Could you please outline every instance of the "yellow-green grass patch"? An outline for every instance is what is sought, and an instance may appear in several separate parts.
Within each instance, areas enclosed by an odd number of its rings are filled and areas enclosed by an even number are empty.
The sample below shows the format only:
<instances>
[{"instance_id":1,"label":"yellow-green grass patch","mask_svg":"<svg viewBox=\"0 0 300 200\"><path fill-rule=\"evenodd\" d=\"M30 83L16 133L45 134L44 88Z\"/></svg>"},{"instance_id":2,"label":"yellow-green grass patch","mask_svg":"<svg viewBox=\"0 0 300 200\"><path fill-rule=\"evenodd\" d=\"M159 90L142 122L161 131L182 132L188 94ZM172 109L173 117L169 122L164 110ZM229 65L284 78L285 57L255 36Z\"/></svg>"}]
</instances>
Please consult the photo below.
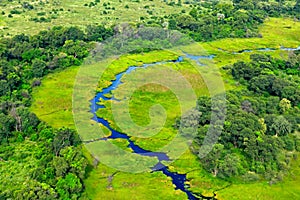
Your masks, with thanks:
<instances>
[{"instance_id":1,"label":"yellow-green grass patch","mask_svg":"<svg viewBox=\"0 0 300 200\"><path fill-rule=\"evenodd\" d=\"M74 124L72 112L72 100L73 88L76 75L79 67L71 67L63 71L54 73L49 75L42 79L42 85L33 89L33 103L31 107L31 111L35 113L41 120L46 122L50 125L56 128L63 127L70 127L74 128Z\"/></svg>"},{"instance_id":2,"label":"yellow-green grass patch","mask_svg":"<svg viewBox=\"0 0 300 200\"><path fill-rule=\"evenodd\" d=\"M0 1L1 8L6 13L2 18L4 26L0 30L0 34L9 34L13 35L23 33L34 34L53 26L70 26L74 25L83 27L83 26L91 24L99 24L103 23L109 26L123 22L136 23L143 22L139 18L150 19L152 15L162 17L166 15L178 13L184 9L188 11L191 9L187 6L170 6L163 1L158 0L122 1L117 0L103 1L102 0L95 6L90 7L85 5L95 1L87 0L77 0L75 1L71 0L55 1L51 0L46 3L44 1L28 2L34 6L33 10L22 9L22 3L29 1L25 0L15 1L9 2L8 0ZM9 18L8 14L15 9L23 12L20 14L13 14L13 18ZM35 18L40 19L42 16L46 19L50 19L52 21L36 22L31 19ZM40 16L36 14L45 12L45 15ZM105 7L104 4L110 4ZM128 9L124 7L128 5ZM147 13L152 11L152 14ZM105 9L109 7L111 9Z\"/></svg>"}]
</instances>

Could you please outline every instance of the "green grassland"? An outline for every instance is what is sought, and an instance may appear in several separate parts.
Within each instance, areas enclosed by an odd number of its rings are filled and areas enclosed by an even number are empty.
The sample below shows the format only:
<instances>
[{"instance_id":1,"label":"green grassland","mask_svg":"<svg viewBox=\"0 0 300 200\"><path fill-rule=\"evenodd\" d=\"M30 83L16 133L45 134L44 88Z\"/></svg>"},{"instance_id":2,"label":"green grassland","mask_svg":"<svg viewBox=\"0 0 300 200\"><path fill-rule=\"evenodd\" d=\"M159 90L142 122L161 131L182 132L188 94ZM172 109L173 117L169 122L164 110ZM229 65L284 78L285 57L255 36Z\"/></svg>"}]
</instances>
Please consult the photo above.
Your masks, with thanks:
<instances>
[{"instance_id":1,"label":"green grassland","mask_svg":"<svg viewBox=\"0 0 300 200\"><path fill-rule=\"evenodd\" d=\"M136 144L145 149L156 151L170 142L174 137L178 131L173 127L176 118L180 117L183 113L182 110L187 110L195 106L195 99L183 102L177 102L179 101L173 91L180 89L182 87L178 79L172 86L175 88L167 88L166 85L162 87L164 81L161 80L161 85L149 83L138 88L136 86L143 83L146 77L160 76L165 79L171 78L170 75L162 73L170 73L172 72L168 70L177 70L191 85L196 96L205 95L209 95L203 79L197 70L189 62L185 61L184 62L165 65L160 65L143 69L138 69L127 75L121 80L124 84L120 85L113 93L114 97L118 99L123 99L127 96L131 95L130 101L126 102L110 101L105 102L106 109L100 109L97 114L111 122L112 126L122 132L125 132L132 136ZM157 105L157 104L162 106L166 112L164 116L163 111L154 114L155 118L151 118L148 114L152 106ZM144 132L141 136L141 131L136 131L135 123L139 126L147 126L147 132L157 133L152 137L148 137ZM134 124L125 118L122 118L122 114L128 110ZM118 122L122 122L123 126L123 129L118 128L114 121L118 117ZM111 108L115 106L122 109L115 109L113 113ZM188 94L184 94L184 90L181 89L182 96L188 96ZM136 88L133 92L132 89L128 90L128 88ZM129 108L125 105L129 102ZM162 72L161 68L166 68ZM131 135L134 132L138 133ZM161 55L165 53L162 51ZM122 58L117 61L120 62ZM163 118L167 115L166 119ZM112 70L106 70L109 72Z\"/></svg>"},{"instance_id":2,"label":"green grassland","mask_svg":"<svg viewBox=\"0 0 300 200\"><path fill-rule=\"evenodd\" d=\"M235 38L221 39L221 40L203 43L204 46L209 46L215 49L221 49L225 51L233 52L234 51L238 51L244 49L248 49L271 48L279 48L280 46L291 47L295 47L299 46L299 42L300 40L298 36L298 31L300 26L298 21L294 21L293 19L287 18L267 18L264 23L264 24L260 26L259 31L261 35L261 38ZM277 37L279 36L285 36L283 37Z\"/></svg>"},{"instance_id":3,"label":"green grassland","mask_svg":"<svg viewBox=\"0 0 300 200\"><path fill-rule=\"evenodd\" d=\"M14 35L20 33L26 33L30 34L38 32L49 27L61 25L62 26L68 26L72 25L81 26L98 23L104 23L108 25L111 25L122 22L128 22L139 23L141 18L145 20L149 19L153 16L161 17L173 13L180 13L184 8L187 13L190 8L186 5L180 6L169 6L164 1L158 0L150 0L124 1L117 0L101 1L95 5L90 7L84 5L97 2L93 0L75 0L77 1L68 0L28 1L24 0L9 2L5 0L0 2L1 9L5 14L0 16L0 35L8 35L6 34ZM23 7L22 6L24 2L29 2L34 8L30 10ZM22 12L19 14L12 14L12 17L8 17L11 11L16 10ZM41 22L37 22L33 21L34 17L40 20L40 18L46 18Z\"/></svg>"},{"instance_id":4,"label":"green grassland","mask_svg":"<svg viewBox=\"0 0 300 200\"><path fill-rule=\"evenodd\" d=\"M102 89L107 87L109 86L111 81L115 78L115 75L126 70L129 66L140 66L144 63L150 63L162 61L172 60L177 59L178 55L177 55L173 52L169 51L165 51L162 55L161 51L154 51L150 53L152 54L140 54L128 55L125 57L115 59L101 75L101 79L99 80L98 91L102 91Z\"/></svg>"},{"instance_id":5,"label":"green grassland","mask_svg":"<svg viewBox=\"0 0 300 200\"><path fill-rule=\"evenodd\" d=\"M283 182L270 186L267 182L258 182L246 184L242 183L238 180L226 181L217 179L202 169L196 156L187 150L181 157L170 164L170 170L187 174L191 190L210 196L216 191L218 199L299 199L299 179L299 160L294 161L290 175L284 178ZM131 174L119 172L100 163L95 169L91 170L85 182L87 196L93 199L114 199L185 199L185 194L174 190L171 180L159 172L151 173ZM225 51L237 51L247 49L269 48L290 47L295 47L300 45L299 33L300 29L300 23L289 19L279 19L271 18L260 28L263 38L237 39L226 39L213 42L196 44L186 47L187 51L193 53L200 46L210 54L215 54L214 63L218 67L231 64L239 60L249 60L250 53L232 54ZM78 68L74 67L61 72L49 75L42 80L42 86L34 89L32 111L36 113L38 117L56 127L63 126L72 126L72 87ZM150 139L133 138L137 144L144 148L153 150L157 149L165 144L164 138L171 139L175 131L173 127L175 118L180 115L175 96L165 88L154 84L150 84L139 88L132 94L129 106L132 119L138 125L147 125L150 121L148 110L155 103L159 103L163 105L168 115L164 130ZM178 55L168 52L155 52L144 55L131 55L120 58L112 63L102 76L100 81L98 90L108 86L109 82L115 75L131 65L141 65L142 61L146 63L172 59ZM201 78L192 76L195 72L193 62L176 63L164 66L180 71L191 82L196 91L197 95L207 95L207 90ZM138 70L123 79L124 83L114 95L122 95L126 88L131 87L137 73L146 74L151 72L151 68ZM226 89L236 89L240 88L227 72L220 69ZM289 53L285 51L278 50L267 52L254 51L256 52L286 58ZM97 113L113 122L112 115L110 108L111 102L106 102L107 110ZM117 140L115 144L125 150L126 143ZM108 177L114 175L112 182L108 182ZM155 102L149 100L155 98ZM109 134L106 129L105 134Z\"/></svg>"},{"instance_id":6,"label":"green grassland","mask_svg":"<svg viewBox=\"0 0 300 200\"><path fill-rule=\"evenodd\" d=\"M89 177L86 181L87 188L86 192L88 196L94 199L107 197L118 199L124 198L128 192L128 189L134 188L134 192L127 198L134 199L142 199L148 196L154 196L158 199L166 199L173 198L184 199L185 194L179 191L174 192L174 188L172 185L172 181L159 172L154 173L130 174L130 178L128 181L129 173L120 172L115 175L111 184L107 184L107 177L115 173L117 171L100 164L97 169L91 171ZM56 73L48 76L42 80L42 85L40 88L36 88L33 93L37 98L34 98L34 102L32 109L39 117L55 127L72 125L71 121L67 120L72 120L72 88L78 67L73 67L61 72ZM99 84L104 87L108 86L108 81L113 79L114 75L122 71L130 65L141 65L142 61L148 63L164 60L172 60L177 58L176 54L167 51L165 52L153 52L143 55L130 55L120 58L111 64L109 68L105 71ZM124 140L115 140L111 143L120 147L118 148L129 150L125 147L129 144ZM68 104L61 104L53 105L57 101L68 102ZM146 182L151 183L149 188L143 187ZM69 113L68 118L65 118L65 111ZM108 134L107 129L104 129L105 134ZM158 196L156 191L160 191ZM65 91L65 95L61 93ZM86 99L87 104L89 99ZM61 90L57 88L62 88Z\"/></svg>"},{"instance_id":7,"label":"green grassland","mask_svg":"<svg viewBox=\"0 0 300 200\"><path fill-rule=\"evenodd\" d=\"M86 188L85 192L86 196L90 199L117 199L115 200L124 199L145 199L149 198L154 199L185 199L187 195L180 191L181 190L174 191L171 179L165 176L159 172L147 173L149 172L134 174L136 173L132 173L120 172L115 169L108 167L100 162L96 168L91 168L88 173L88 177L85 181ZM84 153L91 164L95 160L84 147Z\"/></svg>"},{"instance_id":8,"label":"green grassland","mask_svg":"<svg viewBox=\"0 0 300 200\"><path fill-rule=\"evenodd\" d=\"M268 18L263 25L260 26L259 31L263 38L234 38L223 39L216 41L208 42L204 43L200 43L205 50L212 54L219 55L214 59L216 66L223 66L234 63L238 60L249 60L249 55L254 53L233 54L230 52L237 52L241 50L253 50L258 53L264 53L277 56L286 56L287 52L279 51L263 52L256 50L262 48L273 48L278 49L282 46L286 47L295 48L300 45L300 39L299 35L300 23L291 19L287 18L284 19L280 18Z\"/></svg>"},{"instance_id":9,"label":"green grassland","mask_svg":"<svg viewBox=\"0 0 300 200\"><path fill-rule=\"evenodd\" d=\"M74 127L74 122L72 114L72 98L74 82L79 67L72 67L60 72L48 75L42 82L42 85L38 88L34 89L33 94L34 102L30 110L35 113L42 120L46 122L53 127L58 128L63 126L68 127Z\"/></svg>"},{"instance_id":10,"label":"green grassland","mask_svg":"<svg viewBox=\"0 0 300 200\"><path fill-rule=\"evenodd\" d=\"M92 199L158 199L186 199L186 194L180 191L174 191L173 187L172 182L169 178L158 172L150 173L142 173L136 174L121 172L116 171L101 164L99 164L96 169L95 169L89 174L89 178L85 180L86 189L85 193ZM109 182L109 176L113 176L112 182Z\"/></svg>"}]
</instances>

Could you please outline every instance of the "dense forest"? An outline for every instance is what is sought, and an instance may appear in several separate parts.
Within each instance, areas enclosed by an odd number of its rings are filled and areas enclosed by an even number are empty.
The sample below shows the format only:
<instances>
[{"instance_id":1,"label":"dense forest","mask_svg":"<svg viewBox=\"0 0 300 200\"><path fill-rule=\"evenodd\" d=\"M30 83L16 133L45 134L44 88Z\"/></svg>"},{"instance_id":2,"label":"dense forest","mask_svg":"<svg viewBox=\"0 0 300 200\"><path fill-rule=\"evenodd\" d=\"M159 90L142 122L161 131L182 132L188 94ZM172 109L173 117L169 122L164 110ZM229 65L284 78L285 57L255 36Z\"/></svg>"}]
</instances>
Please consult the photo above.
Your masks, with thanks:
<instances>
[{"instance_id":1,"label":"dense forest","mask_svg":"<svg viewBox=\"0 0 300 200\"><path fill-rule=\"evenodd\" d=\"M32 102L31 94L33 88L41 85L41 79L49 73L60 71L68 67L81 65L97 42L101 42L119 33L115 25L98 25L92 24L84 28L75 26L56 26L42 31L35 35L22 34L2 37L0 44L0 144L0 199L79 199L85 189L83 182L91 167L84 156L80 139L75 130L63 127L56 129L39 120L35 114L28 110ZM241 61L223 68L245 89L227 92L227 115L224 128L219 140L207 157L199 159L202 166L215 176L225 179L235 176L247 181L263 179L267 179L271 184L281 180L288 169L291 160L296 158L296 151L300 151L300 140L295 136L295 132L300 131L300 99L299 78L300 52L296 51L290 54L288 60L277 59L270 56L255 54L251 55L251 62L245 62ZM209 41L222 38L261 37L258 31L258 27L268 17L288 16L300 21L300 2L280 1L271 2L267 1L247 0L239 1L235 0L232 4L222 3L218 1L196 2L184 2L192 7L190 11L144 20L137 24L129 25L134 31L139 26L161 27L171 30L177 30L188 35L196 41ZM206 132L210 125L211 110L218 110L218 108L211 109L211 100L207 97L200 97L196 108L201 114L197 136L191 148L192 152L197 155ZM181 6L181 1L175 2L166 2L173 6ZM12 18L17 12L8 14L3 11L2 15ZM29 3L23 5L23 9L33 9ZM44 19L38 18L36 23L42 23ZM141 49L141 53L150 49Z\"/></svg>"},{"instance_id":2,"label":"dense forest","mask_svg":"<svg viewBox=\"0 0 300 200\"><path fill-rule=\"evenodd\" d=\"M168 25L170 29L176 29L188 34L196 41L206 41L230 37L261 37L257 29L260 24L268 17L291 16L296 19L300 19L299 5L299 1L294 5L287 1L279 1L273 2L253 0L249 1L245 0L234 0L233 3L224 1L205 1L199 6L195 5L189 13L174 14L168 17Z\"/></svg>"},{"instance_id":3,"label":"dense forest","mask_svg":"<svg viewBox=\"0 0 300 200\"><path fill-rule=\"evenodd\" d=\"M223 178L230 178L234 176L240 176L245 182L256 180L263 178L267 179L271 184L282 180L289 167L291 160L296 159L298 155L294 152L300 151L300 140L294 133L299 132L300 114L300 100L299 77L300 51L290 54L289 59L286 61L270 57L266 55L251 54L251 62L247 63L240 61L231 66L224 67L239 83L245 86L245 89L238 91L227 91L226 96L227 112L224 127L218 143L214 145L213 150L205 157L200 159L204 168L212 173L216 176ZM210 123L210 118L211 112L222 112L216 103L212 108L211 98L205 97L201 97L197 103L197 111L202 113L199 122L199 131L192 147L192 151L197 154L204 138L209 127L215 125Z\"/></svg>"},{"instance_id":4,"label":"dense forest","mask_svg":"<svg viewBox=\"0 0 300 200\"><path fill-rule=\"evenodd\" d=\"M85 178L87 166L87 160L83 157L81 143L79 137L75 131L68 128L54 129L38 119L35 114L30 112L28 108L31 103L31 92L33 87L38 87L41 83L40 78L51 72L64 69L69 66L80 65L94 45L90 41L100 41L112 35L112 30L104 28L103 26L87 26L86 34L78 28L74 27L67 28L59 27L55 27L48 31L43 31L34 36L29 36L22 34L1 41L1 75L0 91L1 97L0 128L0 158L1 172L0 199L12 198L17 199L77 199L84 188L81 181ZM12 179L8 178L8 173L13 173ZM20 166L15 168L15 165Z\"/></svg>"}]
</instances>

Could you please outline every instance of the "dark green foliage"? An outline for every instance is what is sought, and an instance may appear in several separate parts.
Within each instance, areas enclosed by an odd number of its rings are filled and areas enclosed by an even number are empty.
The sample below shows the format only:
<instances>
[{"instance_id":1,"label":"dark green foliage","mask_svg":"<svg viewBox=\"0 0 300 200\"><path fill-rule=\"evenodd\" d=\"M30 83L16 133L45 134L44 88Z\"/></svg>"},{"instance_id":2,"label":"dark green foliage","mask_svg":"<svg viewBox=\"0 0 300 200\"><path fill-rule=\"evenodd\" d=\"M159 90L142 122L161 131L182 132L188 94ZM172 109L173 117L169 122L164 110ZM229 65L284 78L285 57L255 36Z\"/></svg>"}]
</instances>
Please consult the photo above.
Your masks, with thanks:
<instances>
[{"instance_id":1,"label":"dark green foliage","mask_svg":"<svg viewBox=\"0 0 300 200\"><path fill-rule=\"evenodd\" d=\"M63 52L67 53L68 55L72 56L77 59L80 59L78 60L80 63L80 60L88 56L89 51L88 51L90 47L89 46L88 44L82 41L78 41L74 42L73 40L67 40L63 46L62 48Z\"/></svg>"},{"instance_id":2,"label":"dark green foliage","mask_svg":"<svg viewBox=\"0 0 300 200\"><path fill-rule=\"evenodd\" d=\"M300 102L300 89L296 86L299 85L299 80L292 81L287 78L287 75L291 75L290 73L291 69L294 69L294 75L298 75L300 72L298 68L300 61L291 56L289 61L281 61L277 59L271 58L267 56L255 54L251 56L252 62L248 63L240 62L234 63L232 70L232 74L234 78L247 85L249 89L257 93L266 94L277 96L281 98L285 98L291 101L293 105L298 105ZM281 76L275 75L279 73L279 70L281 70Z\"/></svg>"},{"instance_id":3,"label":"dark green foliage","mask_svg":"<svg viewBox=\"0 0 300 200\"><path fill-rule=\"evenodd\" d=\"M88 25L86 29L86 40L89 41L98 41L100 42L112 36L113 32L112 29L108 29L101 25L96 26L94 25Z\"/></svg>"},{"instance_id":4,"label":"dark green foliage","mask_svg":"<svg viewBox=\"0 0 300 200\"><path fill-rule=\"evenodd\" d=\"M80 198L83 188L83 180L85 177L87 162L82 153L80 146L80 138L74 130L63 128L55 130L41 122L34 113L29 112L31 88L41 84L40 78L54 70L61 69L74 65L80 65L84 58L88 56L89 51L92 47L92 41L100 41L112 36L112 29L107 29L103 26L94 27L90 26L87 34L77 27L54 27L49 30L40 32L37 36L28 36L23 34L17 35L11 38L6 38L0 41L0 106L0 161L5 160L3 167L7 171L11 171L11 166L15 166L14 171L16 175L12 177L13 185L5 176L4 171L0 171L5 177L1 177L2 185L0 183L0 198L9 199L76 199ZM30 5L24 5L27 9L31 9Z\"/></svg>"},{"instance_id":5,"label":"dark green foliage","mask_svg":"<svg viewBox=\"0 0 300 200\"><path fill-rule=\"evenodd\" d=\"M7 139L12 136L12 131L13 131L15 127L16 121L12 116L8 116L2 113L0 113L0 142L2 143L9 140Z\"/></svg>"},{"instance_id":6,"label":"dark green foliage","mask_svg":"<svg viewBox=\"0 0 300 200\"><path fill-rule=\"evenodd\" d=\"M21 14L22 12L18 10L14 10L16 9L12 10L11 9L10 14Z\"/></svg>"},{"instance_id":7,"label":"dark green foliage","mask_svg":"<svg viewBox=\"0 0 300 200\"><path fill-rule=\"evenodd\" d=\"M66 172L70 172L82 179L85 177L85 170L87 166L87 162L86 159L84 159L81 149L77 147L71 146L65 148L60 151L60 158L62 157L67 164L68 168L67 167ZM55 169L57 174L57 165L54 165Z\"/></svg>"},{"instance_id":8,"label":"dark green foliage","mask_svg":"<svg viewBox=\"0 0 300 200\"><path fill-rule=\"evenodd\" d=\"M224 151L223 153L224 147L222 144L215 144L209 154L205 156L205 157L202 161L203 165L206 170L208 170L214 174L215 177L217 175L219 170L218 170L220 162L220 161L224 156Z\"/></svg>"},{"instance_id":9,"label":"dark green foliage","mask_svg":"<svg viewBox=\"0 0 300 200\"><path fill-rule=\"evenodd\" d=\"M30 134L37 130L36 129L36 128L40 122L40 121L36 116L35 114L30 112L27 107L18 107L16 110L15 116L17 123L18 128L19 126L19 131L23 132L27 134Z\"/></svg>"},{"instance_id":10,"label":"dark green foliage","mask_svg":"<svg viewBox=\"0 0 300 200\"><path fill-rule=\"evenodd\" d=\"M259 24L263 23L264 19L269 16L271 17L288 16L300 18L299 11L299 1L294 7L290 4L286 4L281 1L275 2L267 2L269 1L260 2L253 0L247 1L233 1L235 3L218 1L205 1L198 5L189 5L193 8L188 13L184 10L179 14L173 14L167 17L168 21L170 24L169 29L173 30L175 29L188 34L196 41L208 41L230 37L255 37L259 36L258 29ZM170 6L178 6L182 4L178 1L178 5L173 2L166 2ZM159 17L155 22L156 24L161 25L161 20ZM146 11L151 14L149 10Z\"/></svg>"},{"instance_id":11,"label":"dark green foliage","mask_svg":"<svg viewBox=\"0 0 300 200\"><path fill-rule=\"evenodd\" d=\"M218 176L225 177L230 177L241 174L245 173L245 170L242 162L240 156L234 153L229 153L225 155L223 160L219 163L219 165L218 170L219 168Z\"/></svg>"},{"instance_id":12,"label":"dark green foliage","mask_svg":"<svg viewBox=\"0 0 300 200\"><path fill-rule=\"evenodd\" d=\"M77 194L82 191L83 186L82 185L79 178L75 175L71 173L70 173L64 178L59 178L59 179L56 185L56 189L61 199L78 199L79 196Z\"/></svg>"},{"instance_id":13,"label":"dark green foliage","mask_svg":"<svg viewBox=\"0 0 300 200\"><path fill-rule=\"evenodd\" d=\"M47 66L46 62L43 61L38 59L36 59L32 61L32 71L33 77L42 77L45 73L46 75L45 70Z\"/></svg>"},{"instance_id":14,"label":"dark green foliage","mask_svg":"<svg viewBox=\"0 0 300 200\"><path fill-rule=\"evenodd\" d=\"M27 2L23 2L22 5L23 8L26 9L30 10L34 9L34 6Z\"/></svg>"},{"instance_id":15,"label":"dark green foliage","mask_svg":"<svg viewBox=\"0 0 300 200\"><path fill-rule=\"evenodd\" d=\"M54 135L53 142L53 150L56 155L58 155L59 151L65 147L70 146L78 146L76 145L80 144L80 139L79 137L74 130L65 128L64 128L57 130Z\"/></svg>"},{"instance_id":16,"label":"dark green foliage","mask_svg":"<svg viewBox=\"0 0 300 200\"><path fill-rule=\"evenodd\" d=\"M15 90L22 90L24 85L31 85L30 79L41 77L57 69L62 69L74 65L80 65L83 59L87 56L92 45L86 42L97 41L101 41L113 35L113 30L100 25L98 26L87 26L87 35L80 29L76 27L54 27L47 31L42 31L37 35L33 36L29 36L22 34L0 41L0 61L1 81L0 96L9 98ZM24 97L21 95L15 95L16 100L20 100ZM31 97L25 94L26 98L30 98Z\"/></svg>"},{"instance_id":17,"label":"dark green foliage","mask_svg":"<svg viewBox=\"0 0 300 200\"><path fill-rule=\"evenodd\" d=\"M150 51L153 46L170 47L171 43L165 31L155 31L151 28L138 30L127 25L114 29L108 28L103 25L90 25L84 30L75 26L67 27L60 26L49 28L32 37L22 34L0 40L0 155L1 168L0 179L5 188L0 188L0 199L79 199L84 187L83 184L87 163L80 148L80 139L74 130L64 128L58 129L53 129L42 122L28 109L32 87L41 85L40 79L47 74L74 65L80 65L91 49L94 42L102 42L116 34L122 33L129 38L133 36L138 37L133 41L129 40L126 47L135 47L141 44L147 44L134 52L141 52ZM216 176L224 178L241 175L249 180L258 180L258 174L268 177L288 167L289 159L285 152L300 151L300 140L292 134L299 129L300 118L298 108L300 101L299 79L295 78L299 73L300 55L296 52L290 54L288 62L262 55L252 55L250 63L238 62L232 68L232 74L235 79L246 86L248 90L227 92L227 116L223 132L218 142L207 156L201 160L203 167ZM281 6L281 2L260 4L255 1L234 1L233 5L222 2L203 2L201 6L194 6L190 13L182 9L182 13L162 17L156 17L151 9L146 11L152 18L145 17L146 24L161 25L164 20L168 22L168 29L180 31L189 35L198 41L211 40L227 37L249 37L258 36L257 28L267 16L292 15L299 18L299 0L293 8L286 6ZM192 151L199 156L199 147L202 143L208 129L213 127L216 131L221 129L217 122L223 120L224 116L220 114L225 112L221 100L214 105L209 97L203 97L198 100L196 109L187 114L177 126L181 128L180 133L189 137L194 128L198 130ZM22 2L22 10L13 9L7 16L11 18L27 10L31 10L35 7L27 2ZM39 23L50 22L53 18L41 11L32 20ZM109 41L114 49L123 50L118 37ZM4 173L13 169L15 173L10 184ZM103 4L107 13L114 9L109 2ZM96 0L84 5L91 7L97 6L100 1ZM291 102L291 107L280 104L284 98ZM169 6L181 6L181 2L168 2ZM214 122L210 120L214 115ZM51 12L57 14L58 10ZM187 45L187 40L182 42Z\"/></svg>"},{"instance_id":18,"label":"dark green foliage","mask_svg":"<svg viewBox=\"0 0 300 200\"><path fill-rule=\"evenodd\" d=\"M249 88L237 91L228 91L226 95L227 101L227 113L222 133L217 142L205 157L201 156L200 148L206 135L208 130L213 127L216 128L213 124L212 114L217 109L213 105L211 99L207 97L200 97L197 103L196 109L203 114L198 118L198 133L192 147L193 152L198 155L204 168L215 176L223 178L228 178L234 176L243 176L249 181L258 179L259 175L263 175L266 179L273 180L279 174L288 169L290 161L290 152L298 151L299 139L293 133L299 130L300 119L300 114L298 106L299 102L299 77L290 75L287 67L296 69L299 65L299 60L295 59L295 55L291 55L287 61L277 59L264 55L252 54L250 63L240 62L233 64L232 68L228 68L231 72L234 78ZM288 96L286 91L290 91Z\"/></svg>"}]
</instances>

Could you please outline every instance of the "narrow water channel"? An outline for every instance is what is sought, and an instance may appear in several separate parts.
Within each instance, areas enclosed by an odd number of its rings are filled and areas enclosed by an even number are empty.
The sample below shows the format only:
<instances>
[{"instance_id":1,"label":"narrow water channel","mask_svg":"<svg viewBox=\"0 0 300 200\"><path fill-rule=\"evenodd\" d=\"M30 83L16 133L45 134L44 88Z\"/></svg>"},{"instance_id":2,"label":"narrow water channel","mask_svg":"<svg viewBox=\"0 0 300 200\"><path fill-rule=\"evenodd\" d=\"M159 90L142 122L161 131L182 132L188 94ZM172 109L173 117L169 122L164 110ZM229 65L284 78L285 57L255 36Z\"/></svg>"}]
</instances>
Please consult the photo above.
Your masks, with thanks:
<instances>
[{"instance_id":1,"label":"narrow water channel","mask_svg":"<svg viewBox=\"0 0 300 200\"><path fill-rule=\"evenodd\" d=\"M176 60L165 61L146 64L138 67L136 66L129 66L126 71L120 73L115 76L115 80L111 81L111 83L109 87L103 89L101 92L97 93L95 97L90 101L91 103L90 112L94 114L92 120L93 120L101 124L107 128L111 131L111 135L107 137L98 139L99 140L111 140L120 138L128 141L129 143L128 147L135 153L144 156L156 157L159 161L154 167L153 165L152 171L160 171L167 176L172 178L172 181L176 188L186 193L189 200L205 199L209 199L201 195L199 196L195 194L188 190L189 186L186 183L187 179L186 178L186 174L180 174L175 172L171 172L168 167L160 161L169 161L170 159L166 153L160 152L152 152L144 149L135 144L130 138L131 137L126 134L118 131L112 128L108 121L96 115L97 110L106 108L102 105L99 105L99 103L109 100L114 100L119 101L113 97L109 98L105 96L108 94L111 94L113 90L117 89L120 84L122 84L121 79L124 75L132 72L138 68L145 68L153 66L158 65L169 63L177 63L181 62L186 58L193 60L197 62L197 64L202 65L199 60L204 59L213 59L215 55L205 56L198 56L187 54L185 56L181 56Z\"/></svg>"},{"instance_id":2,"label":"narrow water channel","mask_svg":"<svg viewBox=\"0 0 300 200\"><path fill-rule=\"evenodd\" d=\"M170 159L166 153L160 152L152 152L144 149L135 144L130 138L127 134L119 132L111 127L108 121L96 115L97 110L106 108L102 105L99 105L99 103L109 100L121 101L113 97L109 98L105 96L108 94L111 94L113 90L117 89L120 84L122 84L121 79L124 75L132 72L138 68L145 68L153 66L158 65L169 63L176 63L181 62L185 59L189 59L195 61L198 65L203 66L204 64L200 63L201 59L213 59L216 55L202 56L193 55L185 53L185 56L180 56L177 60L173 60L144 64L138 67L136 66L129 66L126 71L120 73L115 76L115 80L111 81L111 83L109 87L103 89L102 92L97 93L95 97L90 101L91 103L90 112L94 114L92 120L93 120L101 124L107 128L111 131L111 135L108 137L97 139L100 140L108 140L119 139L119 138L127 140L129 143L128 148L132 149L133 153L140 154L138 155L145 156L156 157L159 161L152 169L152 172L156 171L160 171L167 176L172 178L172 181L176 188L186 193L189 200L208 199L215 199L215 197L206 197L200 194L195 194L188 190L189 186L187 183L186 174L180 174L175 172L171 172L168 167L161 162L162 161L169 161ZM280 50L291 51L300 50L300 46L297 48L291 48L281 47ZM242 50L238 52L230 52L233 54L238 54L248 52L252 52L255 50ZM258 51L273 51L278 49L268 48L261 49L255 49ZM222 49L218 49L222 51Z\"/></svg>"},{"instance_id":3,"label":"narrow water channel","mask_svg":"<svg viewBox=\"0 0 300 200\"><path fill-rule=\"evenodd\" d=\"M249 53L257 51L265 52L269 52L277 50L288 51L295 51L300 50L300 46L296 48L291 48L282 46L279 48L266 48L250 49L246 49L238 51L235 52L235 51L232 52L224 50L224 49L219 48L218 50L224 52L226 52L232 54L236 54Z\"/></svg>"}]
</instances>

